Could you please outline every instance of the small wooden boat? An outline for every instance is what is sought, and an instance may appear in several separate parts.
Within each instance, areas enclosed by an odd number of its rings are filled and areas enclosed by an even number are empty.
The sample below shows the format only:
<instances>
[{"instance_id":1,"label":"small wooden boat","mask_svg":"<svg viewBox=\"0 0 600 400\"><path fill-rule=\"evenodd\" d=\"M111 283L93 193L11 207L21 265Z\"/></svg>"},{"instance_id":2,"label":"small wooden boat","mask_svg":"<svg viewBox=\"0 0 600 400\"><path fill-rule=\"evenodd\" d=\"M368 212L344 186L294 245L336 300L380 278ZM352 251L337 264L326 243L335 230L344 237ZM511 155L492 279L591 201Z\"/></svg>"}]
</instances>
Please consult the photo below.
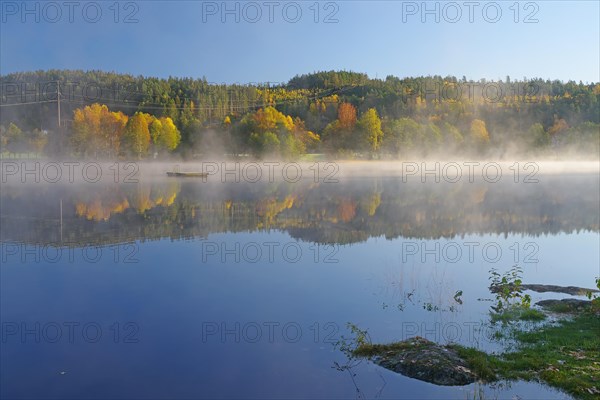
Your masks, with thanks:
<instances>
[{"instance_id":1,"label":"small wooden boat","mask_svg":"<svg viewBox=\"0 0 600 400\"><path fill-rule=\"evenodd\" d=\"M166 173L168 177L199 177L203 178L208 176L209 174L208 173L198 172L168 172Z\"/></svg>"}]
</instances>

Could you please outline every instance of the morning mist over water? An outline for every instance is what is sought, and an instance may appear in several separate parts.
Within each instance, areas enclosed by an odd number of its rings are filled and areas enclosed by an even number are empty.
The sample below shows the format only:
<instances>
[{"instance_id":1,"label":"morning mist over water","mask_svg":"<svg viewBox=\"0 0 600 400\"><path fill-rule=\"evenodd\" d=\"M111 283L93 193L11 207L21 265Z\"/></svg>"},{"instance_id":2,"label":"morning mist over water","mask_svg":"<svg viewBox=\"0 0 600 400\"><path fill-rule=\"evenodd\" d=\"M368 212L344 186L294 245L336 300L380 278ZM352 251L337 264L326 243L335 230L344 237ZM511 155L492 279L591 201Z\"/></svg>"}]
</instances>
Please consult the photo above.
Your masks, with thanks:
<instances>
[{"instance_id":1,"label":"morning mist over water","mask_svg":"<svg viewBox=\"0 0 600 400\"><path fill-rule=\"evenodd\" d=\"M49 369L61 345L92 353L98 369L123 352L148 352L160 345L164 354L155 354L151 365L168 364L181 345L193 350L177 356L187 363L172 365L173 371L161 379L185 382L182 397L207 385L198 375L217 379L219 372L231 367L222 358L251 359L254 373L246 371L235 389L219 388L219 394L234 395L250 390L262 378L272 394L301 389L301 381L275 385L261 374L273 358L285 357L297 360L282 370L295 376L300 370L324 368L332 393L350 393L356 390L344 370L331 369L331 365L351 366L361 392L372 391L384 379L389 387L405 388L409 398L422 392L425 383L375 370L366 363L349 364L337 348L340 335L347 335L347 321L369 327L371 337L382 342L419 336L441 343L455 343L496 351L503 348L485 322L493 296L488 290L489 269L506 270L515 263L523 266L523 278L536 283L584 286L595 276L599 260L597 255L599 186L595 163L538 163L536 172L516 179L510 165L497 163L504 176L482 160L471 176L435 175L435 164L409 163L297 163L304 176L299 180L286 163L271 161L260 180L240 172L251 164L229 164L223 177L216 172L204 178L169 178L164 173L174 169L173 164L137 164L95 163L80 177L53 183L41 181L35 182L34 164L30 161L6 175L2 193L2 314L6 319L4 337L13 355L26 345L45 346L58 343L44 359L30 359L10 368L18 375L21 368ZM509 388L481 387L475 390L496 395L544 392L546 397L559 398L563 395L535 384L516 383ZM40 275L62 294L39 290L40 280L32 287L6 283L25 282ZM130 394L115 371L107 375L112 387ZM463 395L463 388L450 386L435 392L451 398ZM134 168L138 171L116 183L114 171ZM84 371L67 371L83 385L89 384ZM165 341L179 325L179 344ZM180 170L200 170L201 164L179 164ZM131 370L140 370L138 355L128 360ZM25 314L32 315L22 325L11 322ZM179 312L165 320L161 313L175 309ZM537 293L532 301L547 299L549 294ZM147 396L166 393L153 387ZM45 318L35 309L45 303ZM101 168L103 179L97 181L96 166ZM85 319L90 310L100 318ZM577 264L578 276L572 275L572 266ZM335 169L326 176L315 172ZM302 354L316 352L309 360ZM144 376L128 375L136 381Z\"/></svg>"},{"instance_id":2,"label":"morning mist over water","mask_svg":"<svg viewBox=\"0 0 600 400\"><path fill-rule=\"evenodd\" d=\"M600 39L598 2L331 2L182 2L4 2L0 5L0 398L5 399L436 399L598 399L600 388Z\"/></svg>"}]
</instances>

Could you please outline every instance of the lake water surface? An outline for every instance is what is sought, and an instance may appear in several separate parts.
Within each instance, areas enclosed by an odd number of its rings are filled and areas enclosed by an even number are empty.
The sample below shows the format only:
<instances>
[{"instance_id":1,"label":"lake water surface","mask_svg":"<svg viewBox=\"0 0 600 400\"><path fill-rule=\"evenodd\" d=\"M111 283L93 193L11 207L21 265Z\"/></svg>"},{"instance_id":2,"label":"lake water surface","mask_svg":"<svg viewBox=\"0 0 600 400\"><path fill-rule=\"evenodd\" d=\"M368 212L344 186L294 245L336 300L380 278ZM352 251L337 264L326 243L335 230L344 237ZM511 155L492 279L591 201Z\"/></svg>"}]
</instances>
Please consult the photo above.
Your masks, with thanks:
<instances>
[{"instance_id":1,"label":"lake water surface","mask_svg":"<svg viewBox=\"0 0 600 400\"><path fill-rule=\"evenodd\" d=\"M348 322L366 330L374 342L390 342L418 335L440 343L456 342L490 351L502 350L488 322L493 296L488 289L491 268L503 273L518 264L523 270L523 282L591 287L599 272L599 173L545 173L542 167L535 183L514 182L513 178L491 183L483 179L438 182L410 179L390 173L342 174L332 182L315 179L225 182L220 179L172 179L157 173L141 174L137 182L30 183L2 182L1 217L2 266L0 270L2 341L0 395L5 398L371 398L468 399L483 390L485 398L549 399L569 397L539 384L518 382L492 386L441 387L402 376L364 361L351 364L335 345L342 336L349 337ZM531 293L533 302L563 295Z\"/></svg>"}]
</instances>

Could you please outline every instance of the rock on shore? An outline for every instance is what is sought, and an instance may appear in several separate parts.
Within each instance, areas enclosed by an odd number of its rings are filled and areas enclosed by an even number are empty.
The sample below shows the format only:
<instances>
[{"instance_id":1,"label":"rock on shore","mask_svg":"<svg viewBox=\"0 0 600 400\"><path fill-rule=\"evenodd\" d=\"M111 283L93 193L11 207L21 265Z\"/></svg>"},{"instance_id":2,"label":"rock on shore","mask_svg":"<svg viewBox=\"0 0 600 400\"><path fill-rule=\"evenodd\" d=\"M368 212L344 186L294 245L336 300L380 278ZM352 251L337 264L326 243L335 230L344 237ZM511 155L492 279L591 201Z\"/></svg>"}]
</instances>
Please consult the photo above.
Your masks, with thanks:
<instances>
[{"instance_id":1,"label":"rock on shore","mask_svg":"<svg viewBox=\"0 0 600 400\"><path fill-rule=\"evenodd\" d=\"M382 344L378 351L378 345L374 345L375 354L372 358L373 362L385 368L409 377L438 385L450 386L467 385L477 380L476 376L467 366L466 362L451 348L439 345L426 339L417 336L395 344L393 350Z\"/></svg>"}]
</instances>

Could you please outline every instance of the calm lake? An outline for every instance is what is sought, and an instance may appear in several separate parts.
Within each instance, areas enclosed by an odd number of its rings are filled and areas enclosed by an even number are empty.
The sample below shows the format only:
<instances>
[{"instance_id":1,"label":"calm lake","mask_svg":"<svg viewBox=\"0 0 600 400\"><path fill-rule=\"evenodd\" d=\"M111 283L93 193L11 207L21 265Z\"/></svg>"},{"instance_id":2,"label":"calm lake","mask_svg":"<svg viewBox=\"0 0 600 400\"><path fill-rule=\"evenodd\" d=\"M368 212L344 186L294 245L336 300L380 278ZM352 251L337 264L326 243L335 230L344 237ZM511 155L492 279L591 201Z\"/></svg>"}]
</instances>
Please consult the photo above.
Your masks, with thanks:
<instances>
[{"instance_id":1,"label":"calm lake","mask_svg":"<svg viewBox=\"0 0 600 400\"><path fill-rule=\"evenodd\" d=\"M373 342L390 342L418 335L440 343L456 342L490 351L503 350L503 344L494 339L489 313L495 296L488 290L491 269L504 273L517 264L523 269L523 282L591 287L599 273L600 186L597 163L584 171L538 167L528 182L526 168L517 176L504 165L502 179L464 178L425 176L405 164L403 171L390 166L377 170L364 163L347 169L341 166L321 168L325 174L255 180L250 172L237 178L215 174L204 178L169 178L163 173L174 166L136 169L134 178L78 179L74 182L15 175L1 184L2 265L0 270L2 346L1 398L153 398L319 398L472 399L482 391L485 398L561 399L569 396L538 384L518 382L489 386L442 387L408 378L365 361L350 363L336 345L342 336L351 336L347 323L367 330ZM531 293L533 302L567 295Z\"/></svg>"}]
</instances>

